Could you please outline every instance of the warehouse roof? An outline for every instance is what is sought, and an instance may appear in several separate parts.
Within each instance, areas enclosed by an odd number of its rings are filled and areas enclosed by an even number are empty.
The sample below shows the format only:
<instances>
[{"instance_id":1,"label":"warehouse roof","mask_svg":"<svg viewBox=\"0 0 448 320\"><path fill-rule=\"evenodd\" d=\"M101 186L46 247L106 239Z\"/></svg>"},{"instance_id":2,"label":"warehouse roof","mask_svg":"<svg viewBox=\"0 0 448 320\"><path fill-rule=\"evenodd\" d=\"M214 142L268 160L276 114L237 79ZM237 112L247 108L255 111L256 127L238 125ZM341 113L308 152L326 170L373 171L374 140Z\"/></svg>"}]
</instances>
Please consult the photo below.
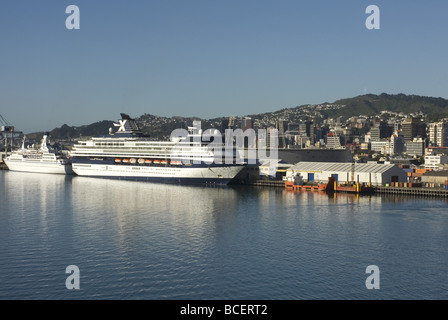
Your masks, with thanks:
<instances>
[{"instance_id":1,"label":"warehouse roof","mask_svg":"<svg viewBox=\"0 0 448 320\"><path fill-rule=\"evenodd\" d=\"M427 171L422 175L427 176L438 176L447 177L448 175L448 171Z\"/></svg>"},{"instance_id":2,"label":"warehouse roof","mask_svg":"<svg viewBox=\"0 0 448 320\"><path fill-rule=\"evenodd\" d=\"M322 162L299 162L292 166L289 170L299 171L318 172L326 171L339 172L348 172L352 171L352 167L354 164L354 172L379 173L383 173L389 170L395 168L399 168L395 164L359 163L344 163Z\"/></svg>"}]
</instances>

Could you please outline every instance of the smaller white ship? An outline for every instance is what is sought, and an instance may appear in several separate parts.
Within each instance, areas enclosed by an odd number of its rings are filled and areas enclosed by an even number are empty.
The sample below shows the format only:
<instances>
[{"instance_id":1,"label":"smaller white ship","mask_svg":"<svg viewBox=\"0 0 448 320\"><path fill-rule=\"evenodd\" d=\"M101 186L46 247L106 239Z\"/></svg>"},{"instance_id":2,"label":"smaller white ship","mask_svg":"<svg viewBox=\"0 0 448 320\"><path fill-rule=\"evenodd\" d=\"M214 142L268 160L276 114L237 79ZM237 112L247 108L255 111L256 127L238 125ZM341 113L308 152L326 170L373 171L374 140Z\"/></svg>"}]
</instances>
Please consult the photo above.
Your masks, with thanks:
<instances>
[{"instance_id":1,"label":"smaller white ship","mask_svg":"<svg viewBox=\"0 0 448 320\"><path fill-rule=\"evenodd\" d=\"M37 173L62 174L74 174L72 168L70 159L64 155L61 151L53 149L52 147L47 144L48 134L47 132L43 137L41 145L39 149L31 148L25 148L25 136L21 148L15 151L3 160L10 171L32 172Z\"/></svg>"}]
</instances>

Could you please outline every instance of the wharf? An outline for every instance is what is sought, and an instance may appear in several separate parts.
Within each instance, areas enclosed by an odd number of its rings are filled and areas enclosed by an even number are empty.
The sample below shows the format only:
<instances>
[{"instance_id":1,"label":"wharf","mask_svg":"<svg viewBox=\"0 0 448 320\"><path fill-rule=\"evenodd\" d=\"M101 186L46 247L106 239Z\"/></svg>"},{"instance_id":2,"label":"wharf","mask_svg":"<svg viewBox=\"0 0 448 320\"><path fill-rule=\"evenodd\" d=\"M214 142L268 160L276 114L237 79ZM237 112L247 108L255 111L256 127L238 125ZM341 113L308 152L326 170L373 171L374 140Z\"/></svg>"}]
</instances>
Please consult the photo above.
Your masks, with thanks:
<instances>
[{"instance_id":1,"label":"wharf","mask_svg":"<svg viewBox=\"0 0 448 320\"><path fill-rule=\"evenodd\" d=\"M373 188L373 192L382 194L411 195L421 196L440 197L448 197L448 190L436 188L432 188L414 187L410 188L402 187L393 187L377 186Z\"/></svg>"},{"instance_id":2,"label":"wharf","mask_svg":"<svg viewBox=\"0 0 448 320\"><path fill-rule=\"evenodd\" d=\"M280 180L260 180L262 179L243 183L241 184L254 186L273 187L278 187L285 188L285 182Z\"/></svg>"},{"instance_id":3,"label":"wharf","mask_svg":"<svg viewBox=\"0 0 448 320\"><path fill-rule=\"evenodd\" d=\"M427 197L439 197L448 198L448 190L440 188L418 187L406 187L376 186L372 186L369 193L372 194L405 195L409 195ZM246 185L256 186L273 187L279 187L284 188L287 190L294 190L285 186L285 181L273 180L257 180L253 181L244 183ZM297 191L321 191L325 192L327 191L318 188L318 185L313 188L305 188L297 189ZM342 189L340 192L344 192ZM361 191L360 193L366 193Z\"/></svg>"}]
</instances>

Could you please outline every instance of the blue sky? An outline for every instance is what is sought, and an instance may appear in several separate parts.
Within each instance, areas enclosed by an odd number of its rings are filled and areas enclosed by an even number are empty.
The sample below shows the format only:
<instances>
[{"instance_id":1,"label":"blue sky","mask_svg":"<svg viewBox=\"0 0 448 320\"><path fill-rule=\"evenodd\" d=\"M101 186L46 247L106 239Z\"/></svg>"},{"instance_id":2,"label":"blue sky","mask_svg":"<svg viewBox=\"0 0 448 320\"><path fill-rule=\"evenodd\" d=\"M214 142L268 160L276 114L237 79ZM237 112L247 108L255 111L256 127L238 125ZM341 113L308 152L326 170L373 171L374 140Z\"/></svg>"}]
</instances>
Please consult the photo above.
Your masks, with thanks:
<instances>
[{"instance_id":1,"label":"blue sky","mask_svg":"<svg viewBox=\"0 0 448 320\"><path fill-rule=\"evenodd\" d=\"M136 117L144 113L166 116L196 116L207 118L235 115L241 116L311 103L329 102L366 93L401 93L448 98L448 49L446 16L448 2L443 0L423 1L406 0L382 1L346 0L304 1L274 0L130 0L126 1L0 0L0 113L21 131L28 132L50 130L63 124L74 125L89 124L103 119L116 120L122 111ZM366 7L372 3L380 8L380 30L369 30L365 27ZM80 30L69 30L65 27L66 7L73 4L80 8Z\"/></svg>"}]
</instances>

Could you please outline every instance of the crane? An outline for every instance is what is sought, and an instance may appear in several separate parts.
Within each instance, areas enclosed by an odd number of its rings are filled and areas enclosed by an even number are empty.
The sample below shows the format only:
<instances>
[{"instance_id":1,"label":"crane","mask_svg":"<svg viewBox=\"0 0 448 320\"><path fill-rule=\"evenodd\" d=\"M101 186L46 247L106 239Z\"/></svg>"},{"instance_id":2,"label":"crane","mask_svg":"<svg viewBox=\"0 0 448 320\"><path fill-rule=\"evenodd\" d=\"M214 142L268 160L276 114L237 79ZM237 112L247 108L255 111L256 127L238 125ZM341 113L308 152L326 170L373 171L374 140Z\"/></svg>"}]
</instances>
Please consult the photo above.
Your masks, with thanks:
<instances>
[{"instance_id":1,"label":"crane","mask_svg":"<svg viewBox=\"0 0 448 320\"><path fill-rule=\"evenodd\" d=\"M11 126L11 125L0 113L0 121L3 127L4 126Z\"/></svg>"},{"instance_id":2,"label":"crane","mask_svg":"<svg viewBox=\"0 0 448 320\"><path fill-rule=\"evenodd\" d=\"M5 157L7 155L8 145L8 138L9 136L11 140L10 143L10 147L12 151L13 144L13 140L15 135L20 135L23 133L19 131L15 131L15 129L7 119L0 114L0 123L1 125L0 129L1 135L4 141L3 144L5 153Z\"/></svg>"}]
</instances>

